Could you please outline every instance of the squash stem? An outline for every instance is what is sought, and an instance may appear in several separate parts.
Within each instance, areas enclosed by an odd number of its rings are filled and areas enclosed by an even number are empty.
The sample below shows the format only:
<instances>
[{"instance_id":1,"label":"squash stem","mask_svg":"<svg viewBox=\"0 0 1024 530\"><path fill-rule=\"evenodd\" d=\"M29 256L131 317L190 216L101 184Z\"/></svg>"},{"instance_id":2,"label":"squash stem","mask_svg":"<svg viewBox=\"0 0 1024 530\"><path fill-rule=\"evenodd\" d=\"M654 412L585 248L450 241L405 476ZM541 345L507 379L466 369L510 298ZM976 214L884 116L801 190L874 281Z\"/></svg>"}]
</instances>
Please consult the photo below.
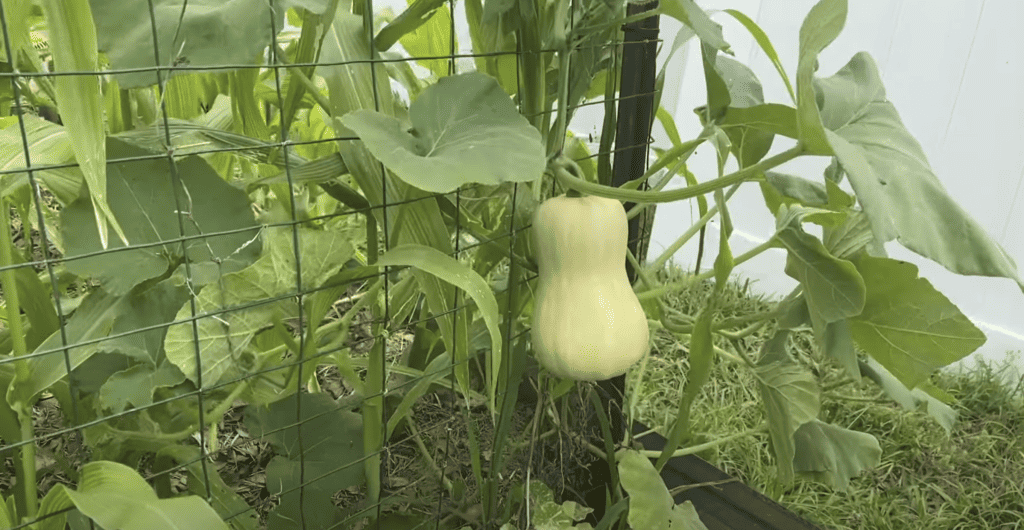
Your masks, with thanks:
<instances>
[{"instance_id":1,"label":"squash stem","mask_svg":"<svg viewBox=\"0 0 1024 530\"><path fill-rule=\"evenodd\" d=\"M669 283L656 288L636 293L641 302L651 298L659 298L665 294L677 291L686 288L695 282L699 282L716 276L713 269L704 273L686 278L677 282ZM735 258L734 263L734 267L758 255L774 245L774 237L747 252Z\"/></svg>"},{"instance_id":2,"label":"squash stem","mask_svg":"<svg viewBox=\"0 0 1024 530\"><path fill-rule=\"evenodd\" d=\"M662 203L693 198L738 183L754 178L759 174L783 164L805 153L804 147L799 144L797 146L752 165L736 171L727 175L692 186L667 191L655 192L625 189L597 184L575 177L563 167L554 168L553 174L562 186L576 189L586 194L637 203Z\"/></svg>"},{"instance_id":3,"label":"squash stem","mask_svg":"<svg viewBox=\"0 0 1024 530\"><path fill-rule=\"evenodd\" d=\"M681 448L672 453L671 458L699 453L731 442L737 439L756 434L767 430L767 425L762 425L752 428L702 444ZM656 458L661 455L661 451L655 451L645 450L640 452L650 458Z\"/></svg>"}]
</instances>

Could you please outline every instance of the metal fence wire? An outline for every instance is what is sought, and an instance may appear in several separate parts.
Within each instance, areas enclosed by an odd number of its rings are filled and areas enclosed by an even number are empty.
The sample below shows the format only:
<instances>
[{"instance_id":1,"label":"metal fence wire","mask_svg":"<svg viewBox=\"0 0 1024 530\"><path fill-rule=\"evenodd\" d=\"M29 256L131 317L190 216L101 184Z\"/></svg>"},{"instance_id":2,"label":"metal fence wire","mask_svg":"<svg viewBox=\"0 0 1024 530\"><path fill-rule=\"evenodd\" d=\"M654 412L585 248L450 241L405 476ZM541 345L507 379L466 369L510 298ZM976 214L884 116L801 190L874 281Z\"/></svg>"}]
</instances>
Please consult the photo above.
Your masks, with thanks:
<instances>
[{"instance_id":1,"label":"metal fence wire","mask_svg":"<svg viewBox=\"0 0 1024 530\"><path fill-rule=\"evenodd\" d=\"M92 528L120 507L88 495L107 481L124 485L129 512L194 510L196 525L207 507L230 528L487 528L472 498L520 498L527 477L515 473L476 484L495 455L487 453L497 432L479 389L489 343L482 322L470 320L476 303L466 292L437 279L433 293L422 286L428 274L403 266L378 267L378 256L418 236L463 265L490 259L501 320L503 370L528 355L528 324L520 317L534 277L514 256L526 243L530 221L520 216L525 185L464 186L451 193L425 193L395 178L340 122L337 113L361 107L395 115L428 86L425 77L460 74L486 64L511 64L519 95L524 89L523 46L496 52L463 52L455 38L464 32L453 14L479 12L481 1L415 2L400 17L388 18L370 2L355 2L354 14L330 1L249 1L206 6L172 0L32 2L0 2L4 50L0 87L0 187L4 201L0 261L5 312L0 340L0 458L0 490L7 509L0 528ZM610 81L612 98L594 97L573 108L618 114L618 143L584 144L598 149L577 161L598 166L614 160L613 184L637 177L645 168L651 126L657 17L603 42L583 42L570 57L589 52L621 65L632 88ZM428 20L419 33L447 27L446 41L421 33L415 40L396 39L395 27L410 12ZM336 40L348 23L364 29L359 45ZM631 225L631 247L649 238L650 221ZM500 388L495 400L512 411L511 389ZM541 451L531 459L536 470L555 457ZM261 60L216 63L210 58L248 56ZM165 503L191 496L208 506ZM247 30L253 22L267 29L263 39ZM102 52L88 69L93 38ZM458 383L466 374L473 389L465 396ZM146 55L125 47L148 40ZM525 116L533 123L551 123L552 116ZM462 356L446 350L447 343L462 344ZM527 424L516 418L504 430L521 429ZM429 296L444 294L440 312Z\"/></svg>"}]
</instances>

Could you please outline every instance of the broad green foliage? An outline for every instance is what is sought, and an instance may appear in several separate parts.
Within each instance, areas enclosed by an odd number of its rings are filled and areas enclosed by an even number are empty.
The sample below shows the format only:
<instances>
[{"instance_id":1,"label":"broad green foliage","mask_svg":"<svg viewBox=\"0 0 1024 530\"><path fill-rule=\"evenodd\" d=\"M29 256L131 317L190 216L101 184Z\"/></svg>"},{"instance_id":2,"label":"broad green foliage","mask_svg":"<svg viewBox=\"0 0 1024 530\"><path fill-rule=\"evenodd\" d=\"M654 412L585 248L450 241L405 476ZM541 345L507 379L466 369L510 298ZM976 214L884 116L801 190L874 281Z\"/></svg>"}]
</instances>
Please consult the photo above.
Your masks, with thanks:
<instances>
[{"instance_id":1,"label":"broad green foliage","mask_svg":"<svg viewBox=\"0 0 1024 530\"><path fill-rule=\"evenodd\" d=\"M933 371L964 358L983 344L987 338L948 299L934 288L926 279L917 277L917 267L910 263L862 255L856 264L868 288L864 311L851 319L851 332L858 345L867 352L907 387L911 389L924 382Z\"/></svg>"},{"instance_id":2,"label":"broad green foliage","mask_svg":"<svg viewBox=\"0 0 1024 530\"><path fill-rule=\"evenodd\" d=\"M297 292L319 288L353 256L352 232L344 231L325 232L298 228L298 254L301 258L302 280L297 280L296 253L292 245L292 230L285 228L265 229L266 239L264 255L248 268L224 275L215 283L204 288L196 299L195 310L200 319L196 322L198 337L193 333L191 304L184 304L174 318L178 323L168 329L164 344L168 358L192 381L198 383L196 347L202 364L202 385L215 385L228 371L239 377L246 372L242 357L256 333L272 325L274 320L297 315L297 306L290 296Z\"/></svg>"},{"instance_id":3,"label":"broad green foliage","mask_svg":"<svg viewBox=\"0 0 1024 530\"><path fill-rule=\"evenodd\" d=\"M102 94L96 78L89 75L69 75L56 78L54 84L62 118L71 141L76 160L87 184L96 227L102 248L108 248L108 224L125 244L129 243L120 223L108 203L107 192L106 157ZM56 72L98 72L97 35L87 0L43 0L42 5L47 19L48 39Z\"/></svg>"},{"instance_id":4,"label":"broad green foliage","mask_svg":"<svg viewBox=\"0 0 1024 530\"><path fill-rule=\"evenodd\" d=\"M768 419L768 427L781 481L788 482L793 479L793 459L796 453L794 434L802 425L815 419L820 409L820 391L814 377L804 368L794 362L785 349L788 332L780 331L770 340L763 345L760 358L753 372L758 381L764 406Z\"/></svg>"},{"instance_id":5,"label":"broad green foliage","mask_svg":"<svg viewBox=\"0 0 1024 530\"><path fill-rule=\"evenodd\" d=\"M497 185L507 181L524 182L539 178L544 169L545 159L538 132L517 111L509 97L493 79L479 72L446 77L423 92L410 108L411 127L393 118L367 110L359 110L342 117L342 123L357 133L371 153L399 177L411 185L426 191L448 193L467 183Z\"/></svg>"},{"instance_id":6,"label":"broad green foliage","mask_svg":"<svg viewBox=\"0 0 1024 530\"><path fill-rule=\"evenodd\" d=\"M540 481L532 480L529 485L529 494L531 506L531 523L536 530L592 530L592 526L588 523L575 524L586 517L592 510L573 501L565 501L560 504L555 501L553 492L547 485Z\"/></svg>"},{"instance_id":7,"label":"broad green foliage","mask_svg":"<svg viewBox=\"0 0 1024 530\"><path fill-rule=\"evenodd\" d=\"M329 3L325 0L282 0L271 4L260 0L239 0L228 2L217 0L156 0L152 2L158 40L154 42L149 0L89 0L96 26L99 50L105 52L114 69L184 66L251 65L271 42L271 26L282 31L285 11L293 7L300 7L321 14ZM151 71L115 75L122 89L157 84L157 75ZM154 44L159 51L159 61L154 65ZM160 74L165 82L171 73L165 71Z\"/></svg>"},{"instance_id":8,"label":"broad green foliage","mask_svg":"<svg viewBox=\"0 0 1024 530\"><path fill-rule=\"evenodd\" d=\"M783 205L779 215L780 222L786 222L775 235L776 240L788 251L785 272L803 285L805 298L812 312L827 322L832 322L860 314L864 306L865 292L864 282L851 262L836 258L829 253L820 240L804 231L798 219L803 216L787 215L791 210ZM804 209L801 207L795 207L796 212Z\"/></svg>"},{"instance_id":9,"label":"broad green foliage","mask_svg":"<svg viewBox=\"0 0 1024 530\"><path fill-rule=\"evenodd\" d=\"M887 101L879 72L869 55L860 52L834 76L816 81L816 86L823 99L821 113L828 139L879 239L884 242L894 239L910 250L934 261L956 274L1013 278L1024 293L1024 280L1019 275L1013 259L985 231L981 226L950 197L928 164L920 145L906 130L891 102Z\"/></svg>"},{"instance_id":10,"label":"broad green foliage","mask_svg":"<svg viewBox=\"0 0 1024 530\"><path fill-rule=\"evenodd\" d=\"M795 454L793 461L793 469L798 473L842 491L848 490L850 479L863 471L877 467L880 462L881 449L876 438L869 434L850 430L814 419L809 422L801 425L793 435Z\"/></svg>"},{"instance_id":11,"label":"broad green foliage","mask_svg":"<svg viewBox=\"0 0 1024 530\"><path fill-rule=\"evenodd\" d=\"M110 295L102 290L97 290L86 298L64 326L65 330L64 335L70 345L102 338L109 334L115 320L125 312L124 307L126 297ZM36 353L49 352L49 354L37 356L26 360L30 367L28 379L16 378L6 393L9 404L18 401L25 403L67 375L65 359L62 347L62 335L60 331L56 331L36 349ZM102 343L93 342L87 345L67 349L67 358L72 369L80 365L101 349Z\"/></svg>"},{"instance_id":12,"label":"broad green foliage","mask_svg":"<svg viewBox=\"0 0 1024 530\"><path fill-rule=\"evenodd\" d=\"M31 115L23 116L32 166L58 165L74 160L74 150L66 129L61 126ZM52 192L61 204L66 205L78 198L78 192L85 180L79 170L70 168L61 170L44 170L36 173L36 177ZM21 130L16 120L0 131L0 169L7 170L26 168L25 155L22 148ZM3 175L2 180L2 195L6 197L28 186L27 173Z\"/></svg>"},{"instance_id":13,"label":"broad green foliage","mask_svg":"<svg viewBox=\"0 0 1024 530\"><path fill-rule=\"evenodd\" d=\"M269 441L276 455L266 467L266 483L270 494L282 495L281 502L271 513L268 523L270 528L299 528L299 487L304 484L304 504L301 508L306 515L307 527L326 528L341 520L330 498L340 490L363 483L363 471L362 420L360 415L339 407L327 394L314 394L296 394L272 404L268 408L251 406L246 409L245 424L251 436ZM301 396L301 416L297 416L298 412L296 396Z\"/></svg>"},{"instance_id":14,"label":"broad green foliage","mask_svg":"<svg viewBox=\"0 0 1024 530\"><path fill-rule=\"evenodd\" d=\"M799 59L796 78L797 92L797 123L799 138L808 154L831 155L833 151L828 142L818 106L814 83L814 77L818 64L817 58L821 51L835 40L845 24L847 12L847 0L822 0L812 8L801 26L800 33Z\"/></svg>"},{"instance_id":15,"label":"broad green foliage","mask_svg":"<svg viewBox=\"0 0 1024 530\"><path fill-rule=\"evenodd\" d=\"M249 200L244 193L226 182L201 158L189 157L176 161L173 174L166 158L153 159L151 153L109 137L108 196L112 211L123 223L134 248L118 252L109 252L66 262L69 270L83 276L97 278L111 294L122 294L143 281L165 276L179 267L188 259L192 282L200 286L217 280L221 274L237 271L252 263L261 250ZM81 198L61 211L61 228L68 259L102 250L91 202ZM126 162L116 160L148 156L148 159ZM112 249L124 247L118 240L109 242ZM182 242L175 241L183 235L190 238Z\"/></svg>"},{"instance_id":16,"label":"broad green foliage","mask_svg":"<svg viewBox=\"0 0 1024 530\"><path fill-rule=\"evenodd\" d=\"M100 400L114 413L122 412L129 404L139 408L153 404L153 392L158 389L171 387L183 382L185 378L184 374L175 366L165 359L158 365L142 363L134 365L124 370L112 374L101 389Z\"/></svg>"},{"instance_id":17,"label":"broad green foliage","mask_svg":"<svg viewBox=\"0 0 1024 530\"><path fill-rule=\"evenodd\" d=\"M6 324L0 334L0 361L0 437L9 444L33 436L32 407L45 391L75 416L91 455L77 490L57 486L37 500L35 444L20 446L15 493L0 504L0 528L70 508L72 527L85 514L103 528L180 528L254 530L259 522L244 500L203 458L225 413L242 400L248 434L269 441L276 455L266 470L268 491L281 499L266 522L270 530L358 526L359 508L385 505L380 527L405 528L435 521L391 510L380 467L386 444L408 427L414 434L416 403L440 385L451 388L465 407L473 480L444 482L460 510L489 525L510 527L524 501L538 529L588 528L586 507L562 502L541 482L521 483L508 500L498 497L510 476L508 442L518 427L516 396L538 357L526 328L537 311L537 251L523 234L540 202L564 188L641 205L696 197L701 217L666 253L640 269L643 309L688 348L689 368L669 442L656 466L642 453L624 449L610 470L629 498L613 487L604 525L625 518L634 529L705 529L690 503L676 505L657 472L680 443L703 443L715 433L690 432L690 410L722 357L754 372L781 483L803 476L844 490L857 474L879 464L879 443L873 436L821 422L823 384L791 350L788 330L813 329L816 362L832 360L856 383L873 382L904 408L926 411L949 433L957 414L928 375L979 348L985 336L911 265L887 258L883 244L893 240L957 273L1021 279L1012 258L947 194L888 100L872 58L860 53L832 77L817 77L818 56L839 34L847 19L847 0L820 0L800 26L798 64L792 84L769 38L747 15L727 10L754 38L789 89L789 104L765 102L761 82L751 69L732 58L720 25L693 0L663 0L660 12L684 22L670 53L697 37L705 76L706 104L695 109L703 129L695 139L682 139L656 95L654 106L672 141L643 178L621 188L609 187L619 91L619 46L627 1L466 0L465 9L477 72L450 74L452 12L441 0L412 0L396 18L363 11L372 3L325 0L88 0L2 1L6 15L29 19L10 34L17 57L0 66L7 72L43 72L44 50L32 47L29 35L44 35L57 72L184 66L227 71L129 72L105 76L14 77L0 89L0 103L12 103L17 88L28 113L56 104L64 126L29 115L0 117L0 171L77 162L75 167L37 170L35 180L61 207L40 216L60 257L43 274L26 265L40 248L2 240ZM787 251L786 273L799 287L760 321L719 315L724 286L736 266L773 247ZM704 307L682 316L658 298L680 286L659 284L650 274L716 215L721 227L714 269L696 277L715 286ZM757 182L777 226L771 239L750 252L733 256L728 201L741 184ZM599 159L565 127L581 100L606 98ZM24 234L40 230L27 172L0 175L0 195L18 215ZM358 414L318 391L315 368L332 363L339 368ZM779 172L777 167L805 154L833 157L821 181ZM351 355L349 326L368 311L374 343L368 355ZM732 347L772 318L779 328L756 357ZM716 150L718 175L694 175L685 164L705 142ZM359 487L364 501L343 513L332 504L333 494ZM409 324L413 341L397 362L388 335ZM574 394L574 385L550 381L540 405ZM157 493L132 469L106 460L136 463L151 462ZM468 406L486 402L493 430L474 424ZM169 472L180 465L191 497L174 496ZM542 409L536 428L562 436L547 420L564 416ZM338 299L369 278L340 318ZM794 140L796 146L769 157L776 135ZM268 48L286 21L302 30ZM41 530L64 528L64 513L38 523ZM678 174L687 182L680 190L659 190ZM381 64L398 56L397 42L416 60ZM396 82L411 96L409 109L393 89ZM206 447L183 443L200 432ZM610 433L602 450L615 457ZM741 169L726 175L730 155ZM385 24L374 36L364 24Z\"/></svg>"},{"instance_id":18,"label":"broad green foliage","mask_svg":"<svg viewBox=\"0 0 1024 530\"><path fill-rule=\"evenodd\" d=\"M621 486L629 495L629 511L628 520L631 527L636 530L708 530L700 520L693 504L689 501L676 505L664 482L647 457L633 450L625 450L617 455Z\"/></svg>"},{"instance_id":19,"label":"broad green foliage","mask_svg":"<svg viewBox=\"0 0 1024 530\"><path fill-rule=\"evenodd\" d=\"M66 500L53 507L54 511L74 505L81 512L104 528L122 530L227 530L227 526L220 517L201 497L193 496L160 499L149 485L135 470L117 462L98 461L83 465L78 489L73 489L60 485L54 486L58 496L62 494Z\"/></svg>"}]
</instances>

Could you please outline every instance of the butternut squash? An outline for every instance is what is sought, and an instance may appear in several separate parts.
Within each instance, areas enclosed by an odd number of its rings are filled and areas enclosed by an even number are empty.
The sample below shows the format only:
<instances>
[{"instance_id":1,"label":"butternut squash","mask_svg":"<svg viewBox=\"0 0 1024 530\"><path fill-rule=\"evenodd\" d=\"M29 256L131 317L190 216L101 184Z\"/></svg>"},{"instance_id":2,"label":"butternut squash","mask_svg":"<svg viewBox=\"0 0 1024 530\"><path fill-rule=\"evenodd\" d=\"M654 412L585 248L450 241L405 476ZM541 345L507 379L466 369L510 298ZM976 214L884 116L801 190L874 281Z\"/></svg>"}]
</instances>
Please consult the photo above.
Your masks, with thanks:
<instances>
[{"instance_id":1,"label":"butternut squash","mask_svg":"<svg viewBox=\"0 0 1024 530\"><path fill-rule=\"evenodd\" d=\"M536 211L531 231L539 270L539 277L535 296L531 335L534 352L538 362L554 375L575 380L603 380L623 374L649 351L649 329L645 314L628 280L625 267L627 247L627 219L620 201L598 197L569 197L564 195L546 200Z\"/></svg>"}]
</instances>

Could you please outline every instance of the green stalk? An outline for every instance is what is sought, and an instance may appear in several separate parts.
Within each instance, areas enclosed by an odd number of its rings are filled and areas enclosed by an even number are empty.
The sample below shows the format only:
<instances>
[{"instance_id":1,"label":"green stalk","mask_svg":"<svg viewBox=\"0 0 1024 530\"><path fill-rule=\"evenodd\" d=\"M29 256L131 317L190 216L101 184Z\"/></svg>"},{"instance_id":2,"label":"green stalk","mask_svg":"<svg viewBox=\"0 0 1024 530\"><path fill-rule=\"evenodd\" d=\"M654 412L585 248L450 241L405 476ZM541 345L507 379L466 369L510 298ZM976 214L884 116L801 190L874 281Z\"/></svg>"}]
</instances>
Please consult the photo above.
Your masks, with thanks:
<instances>
[{"instance_id":1,"label":"green stalk","mask_svg":"<svg viewBox=\"0 0 1024 530\"><path fill-rule=\"evenodd\" d=\"M546 105L546 67L542 50L542 42L540 32L540 2L536 0L521 0L526 8L532 10L532 17L527 17L516 32L520 48L518 56L522 81L519 92L520 113L540 132L542 144L548 145L549 121ZM535 200L540 201L542 188L539 180L533 190Z\"/></svg>"},{"instance_id":2,"label":"green stalk","mask_svg":"<svg viewBox=\"0 0 1024 530\"><path fill-rule=\"evenodd\" d=\"M546 73L540 39L536 27L527 27L518 31L523 53L519 56L523 81L520 111L542 135L542 142L546 142L548 133L547 120L547 115L545 111Z\"/></svg>"},{"instance_id":3,"label":"green stalk","mask_svg":"<svg viewBox=\"0 0 1024 530\"><path fill-rule=\"evenodd\" d=\"M373 332L376 339L369 353L364 388L367 393L362 406L364 451L368 458L364 462L364 472L367 483L367 504L373 506L379 502L381 489L381 454L383 443L383 422L384 406L383 395L385 382L384 363L386 337L383 324L378 324ZM380 323L380 308L377 304L374 319Z\"/></svg>"},{"instance_id":4,"label":"green stalk","mask_svg":"<svg viewBox=\"0 0 1024 530\"><path fill-rule=\"evenodd\" d=\"M715 276L715 272L713 269L704 273L687 278L678 282L663 285L659 287L637 293L638 298L642 301L647 299L660 297L665 294L684 289L692 284ZM774 237L743 254L735 258L734 263L735 267L774 246Z\"/></svg>"},{"instance_id":5,"label":"green stalk","mask_svg":"<svg viewBox=\"0 0 1024 530\"><path fill-rule=\"evenodd\" d=\"M589 195L614 199L627 202L644 203L663 203L687 199L708 193L741 182L798 157L806 152L802 146L798 145L790 149L760 162L729 174L697 185L669 191L653 192L617 188L594 183L575 177L563 167L555 167L553 173L555 177L562 186L574 189Z\"/></svg>"},{"instance_id":6,"label":"green stalk","mask_svg":"<svg viewBox=\"0 0 1024 530\"><path fill-rule=\"evenodd\" d=\"M767 430L766 424L743 431L705 443L678 449L671 454L670 458L699 453L731 442L737 439L756 434ZM656 458L661 455L661 451L656 451L644 450L640 452L650 458Z\"/></svg>"},{"instance_id":7,"label":"green stalk","mask_svg":"<svg viewBox=\"0 0 1024 530\"><path fill-rule=\"evenodd\" d=\"M606 79L604 98L604 119L601 132L598 155L598 181L604 185L610 185L612 181L612 175L611 152L616 133L617 113L615 93L617 89L616 82L620 78L621 56L621 45L613 49L612 63L609 67Z\"/></svg>"},{"instance_id":8,"label":"green stalk","mask_svg":"<svg viewBox=\"0 0 1024 530\"><path fill-rule=\"evenodd\" d=\"M718 206L716 205L711 208L695 223L682 234L677 240L667 247L663 253L647 268L656 271L661 270L669 259L692 237L698 233L700 229L716 215L718 211ZM740 185L736 184L726 193L726 200L729 200L738 189Z\"/></svg>"},{"instance_id":9,"label":"green stalk","mask_svg":"<svg viewBox=\"0 0 1024 530\"><path fill-rule=\"evenodd\" d=\"M17 415L20 424L22 441L26 442L20 450L22 475L21 491L26 509L25 517L35 519L38 509L35 458L36 450L33 429L32 404L18 401L10 404ZM6 316L15 357L22 357L27 354L27 347L21 315L15 269L9 268L0 273L0 281L6 301ZM1 217L0 222L0 266L9 267L15 264L13 256L13 241L11 232L10 207L6 200L0 200ZM28 381L31 377L30 369L26 359L15 362L15 381Z\"/></svg>"},{"instance_id":10,"label":"green stalk","mask_svg":"<svg viewBox=\"0 0 1024 530\"><path fill-rule=\"evenodd\" d=\"M568 85L570 52L564 44L558 52L559 66L558 72L559 76L558 101L555 127L548 139L548 155L550 156L562 150L565 142L568 111Z\"/></svg>"}]
</instances>

